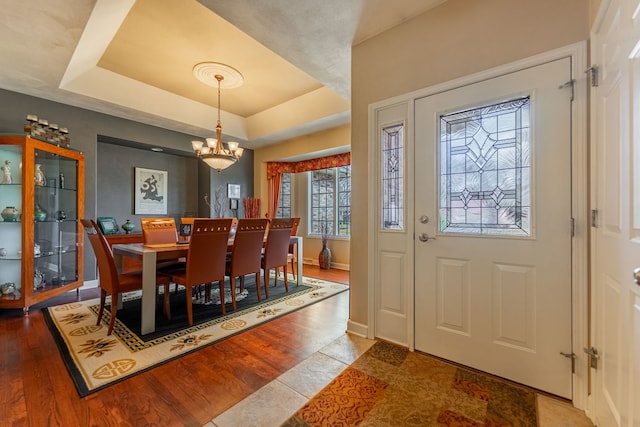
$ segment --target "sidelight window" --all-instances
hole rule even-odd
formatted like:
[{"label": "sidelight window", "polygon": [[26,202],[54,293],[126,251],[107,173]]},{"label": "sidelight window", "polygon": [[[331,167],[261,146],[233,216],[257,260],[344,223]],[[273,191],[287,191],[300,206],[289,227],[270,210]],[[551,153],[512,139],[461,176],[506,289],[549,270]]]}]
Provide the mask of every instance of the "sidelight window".
[{"label": "sidelight window", "polygon": [[401,123],[400,125],[387,126],[382,129],[382,151],[381,155],[382,193],[382,228],[385,230],[404,230],[404,148],[403,133],[404,127]]}]

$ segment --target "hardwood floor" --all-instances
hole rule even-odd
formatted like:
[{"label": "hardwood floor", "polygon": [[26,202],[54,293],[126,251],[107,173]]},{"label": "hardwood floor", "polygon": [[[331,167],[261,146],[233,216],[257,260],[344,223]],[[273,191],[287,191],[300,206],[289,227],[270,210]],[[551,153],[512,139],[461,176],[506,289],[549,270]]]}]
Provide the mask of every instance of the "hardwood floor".
[{"label": "hardwood floor", "polygon": [[[324,346],[345,333],[348,316],[349,293],[345,292],[175,360],[83,398],[79,397],[41,313],[42,305],[32,306],[28,316],[23,316],[21,310],[0,310],[0,426],[122,426],[145,425],[168,426],[201,426],[299,363]],[[345,283],[349,283],[349,272],[339,270],[325,270],[305,265],[305,275]],[[71,292],[49,301],[46,305],[56,305],[76,300],[76,292]],[[98,289],[80,290],[79,298],[84,300],[98,297]]]}]

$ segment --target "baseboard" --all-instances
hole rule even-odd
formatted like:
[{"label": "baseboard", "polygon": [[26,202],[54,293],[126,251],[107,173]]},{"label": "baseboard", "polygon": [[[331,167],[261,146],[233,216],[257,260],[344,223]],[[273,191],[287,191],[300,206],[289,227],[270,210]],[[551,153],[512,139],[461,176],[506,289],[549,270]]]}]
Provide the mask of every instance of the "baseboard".
[{"label": "baseboard", "polygon": [[349,319],[347,322],[347,332],[366,338],[368,338],[368,326],[357,322],[355,322]]},{"label": "baseboard", "polygon": [[85,289],[98,288],[99,286],[99,280],[97,279],[94,280],[84,281],[84,283],[81,288],[81,289]]},{"label": "baseboard", "polygon": [[[346,271],[350,271],[350,265],[348,264],[336,263],[332,262],[331,264],[331,268],[334,269],[342,270]],[[303,263],[304,265],[308,265],[319,266],[319,262],[317,260],[313,260],[309,258],[304,258]]]}]

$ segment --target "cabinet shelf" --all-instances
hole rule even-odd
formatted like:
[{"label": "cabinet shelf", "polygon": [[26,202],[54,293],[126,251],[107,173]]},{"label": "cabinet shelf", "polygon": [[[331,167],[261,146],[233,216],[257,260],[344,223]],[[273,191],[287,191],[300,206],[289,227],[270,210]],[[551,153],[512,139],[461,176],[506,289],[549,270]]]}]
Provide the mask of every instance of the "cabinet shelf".
[{"label": "cabinet shelf", "polygon": [[[0,284],[10,283],[15,284],[15,291],[5,294],[0,293],[0,308],[23,308],[26,314],[30,306],[81,286],[83,282],[83,234],[78,219],[84,216],[84,157],[82,153],[23,135],[2,135],[0,139],[0,163],[7,161],[14,167],[9,176],[10,183],[0,183],[0,211],[7,206],[17,208],[19,216],[16,221],[4,221],[0,217],[0,245],[6,254],[0,257]],[[43,216],[41,211],[46,212],[46,218],[40,222]]]}]

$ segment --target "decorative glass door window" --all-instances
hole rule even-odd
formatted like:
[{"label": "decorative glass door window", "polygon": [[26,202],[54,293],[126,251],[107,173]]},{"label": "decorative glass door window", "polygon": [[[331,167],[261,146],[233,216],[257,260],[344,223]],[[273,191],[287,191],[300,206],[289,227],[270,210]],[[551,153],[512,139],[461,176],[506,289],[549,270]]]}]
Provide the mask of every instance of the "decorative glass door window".
[{"label": "decorative glass door window", "polygon": [[439,162],[440,188],[439,194],[440,232],[501,236],[531,236],[531,213],[530,100],[529,96],[495,104],[443,115],[440,118]]},{"label": "decorative glass door window", "polygon": [[382,228],[385,230],[404,230],[404,155],[403,134],[404,126],[400,124],[384,127],[382,130],[382,147],[381,160],[382,190],[382,204],[381,208],[382,212]]}]

